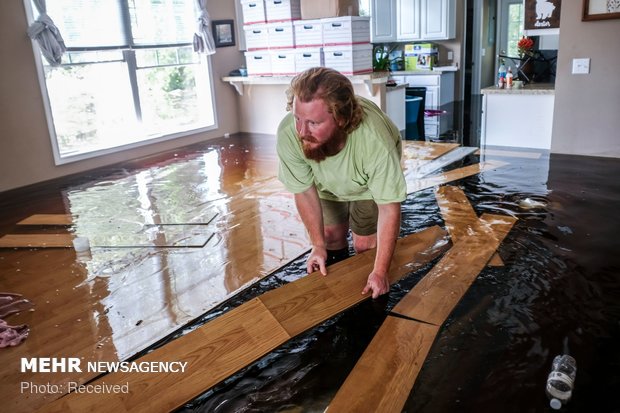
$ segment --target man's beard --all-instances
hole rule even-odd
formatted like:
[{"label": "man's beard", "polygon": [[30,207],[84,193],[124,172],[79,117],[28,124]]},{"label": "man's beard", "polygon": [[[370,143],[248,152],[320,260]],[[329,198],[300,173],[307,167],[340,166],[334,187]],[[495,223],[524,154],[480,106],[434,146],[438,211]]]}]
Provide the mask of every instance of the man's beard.
[{"label": "man's beard", "polygon": [[304,154],[306,158],[319,162],[330,156],[336,155],[343,148],[347,138],[347,134],[341,129],[337,129],[327,141],[317,147],[310,148],[307,142],[317,143],[313,137],[302,137],[301,140]]}]

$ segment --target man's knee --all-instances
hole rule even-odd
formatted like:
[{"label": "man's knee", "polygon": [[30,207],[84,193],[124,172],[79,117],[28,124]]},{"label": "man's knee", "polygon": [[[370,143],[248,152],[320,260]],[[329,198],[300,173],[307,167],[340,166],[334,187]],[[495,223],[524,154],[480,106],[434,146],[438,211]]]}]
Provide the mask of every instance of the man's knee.
[{"label": "man's knee", "polygon": [[330,250],[337,250],[345,248],[348,244],[347,240],[348,226],[347,224],[339,224],[337,225],[328,225],[324,227],[324,235],[326,244],[326,248]]},{"label": "man's knee", "polygon": [[365,236],[353,234],[353,246],[356,253],[359,254],[368,250],[376,247],[377,241],[376,234],[366,235]]}]

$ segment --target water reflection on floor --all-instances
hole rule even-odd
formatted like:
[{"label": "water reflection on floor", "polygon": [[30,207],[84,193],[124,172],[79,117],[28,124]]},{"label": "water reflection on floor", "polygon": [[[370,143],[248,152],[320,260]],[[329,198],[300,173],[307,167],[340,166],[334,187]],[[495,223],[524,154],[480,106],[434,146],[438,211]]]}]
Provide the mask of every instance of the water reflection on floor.
[{"label": "water reflection on floor", "polygon": [[[231,139],[187,151],[134,170],[115,170],[102,181],[97,175],[65,187],[61,195],[34,203],[27,196],[2,218],[13,223],[33,213],[72,213],[75,222],[71,230],[92,239],[91,257],[82,260],[70,249],[0,250],[0,291],[20,292],[35,303],[36,311],[18,315],[14,323],[28,323],[34,331],[22,345],[0,355],[0,380],[5,383],[31,379],[17,370],[18,357],[79,357],[109,361],[131,357],[197,317],[199,322],[176,334],[181,334],[262,292],[299,278],[305,273],[304,256],[294,259],[307,250],[305,234],[292,200],[275,179],[276,166],[272,140],[262,136],[253,139]],[[463,189],[479,216],[485,212],[514,215],[520,219],[499,249],[505,266],[485,269],[442,328],[405,407],[405,411],[428,412],[529,412],[548,411],[543,385],[553,356],[568,347],[578,362],[577,386],[567,411],[620,411],[614,391],[620,383],[620,291],[617,211],[620,205],[620,160],[562,156],[528,157],[522,153],[491,152],[480,156],[472,155],[446,170],[488,159],[509,162],[506,166],[454,182]],[[393,287],[388,300],[365,302],[289,342],[189,404],[181,410],[212,412],[249,411],[323,411],[374,335],[389,310],[431,268],[430,264]],[[411,194],[403,206],[402,236],[443,222],[432,188]],[[38,403],[7,395],[13,411],[27,411]],[[290,261],[294,261],[269,277],[254,281]],[[36,228],[22,231],[55,231],[59,229]],[[3,233],[16,229],[3,225]],[[67,380],[66,376],[54,376],[54,380]]]},{"label": "water reflection on floor", "polygon": [[[435,342],[404,408],[408,412],[550,412],[544,388],[552,357],[567,350],[577,359],[578,373],[573,399],[564,411],[618,412],[620,407],[615,391],[620,383],[620,257],[616,211],[620,210],[620,160],[555,155],[532,158],[485,155],[487,159],[507,160],[510,165],[456,182],[465,192],[478,215],[486,212],[513,215],[520,219],[499,249],[506,266],[485,268],[446,323]],[[388,303],[365,302],[295,339],[185,406],[182,411],[219,412],[320,412],[324,410],[372,338],[388,311],[428,270],[430,266],[414,274],[392,288]],[[431,188],[430,189],[411,194],[404,204],[402,233],[406,234],[434,224],[444,225]],[[302,259],[263,281],[261,286],[246,294],[257,294],[304,274]],[[463,164],[478,162],[479,156],[470,156]]]}]

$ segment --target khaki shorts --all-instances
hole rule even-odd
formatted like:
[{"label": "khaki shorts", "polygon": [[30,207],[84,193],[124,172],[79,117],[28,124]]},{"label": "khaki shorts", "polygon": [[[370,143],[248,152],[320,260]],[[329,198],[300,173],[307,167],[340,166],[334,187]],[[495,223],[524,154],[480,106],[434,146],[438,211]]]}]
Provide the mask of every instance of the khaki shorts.
[{"label": "khaki shorts", "polygon": [[350,201],[351,202],[341,201],[335,201],[320,199],[323,215],[324,225],[334,225],[348,223],[351,231],[357,235],[366,236],[377,233],[378,209],[377,204],[372,200]]}]

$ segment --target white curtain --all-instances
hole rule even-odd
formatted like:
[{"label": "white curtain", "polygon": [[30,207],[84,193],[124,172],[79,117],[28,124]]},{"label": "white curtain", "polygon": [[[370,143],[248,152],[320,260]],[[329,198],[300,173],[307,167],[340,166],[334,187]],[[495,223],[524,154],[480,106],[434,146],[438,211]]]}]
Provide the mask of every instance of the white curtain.
[{"label": "white curtain", "polygon": [[62,36],[52,20],[46,13],[46,4],[45,0],[33,0],[34,3],[39,13],[38,17],[33,24],[31,24],[27,31],[28,34],[32,39],[37,41],[46,60],[53,66],[57,66],[61,64],[62,56],[66,50]]},{"label": "white curtain", "polygon": [[207,0],[197,0],[197,3],[200,10],[200,15],[197,24],[197,29],[194,35],[193,42],[193,47],[195,52],[211,55],[215,53],[215,46],[211,30],[210,18],[206,8],[207,4]]}]

